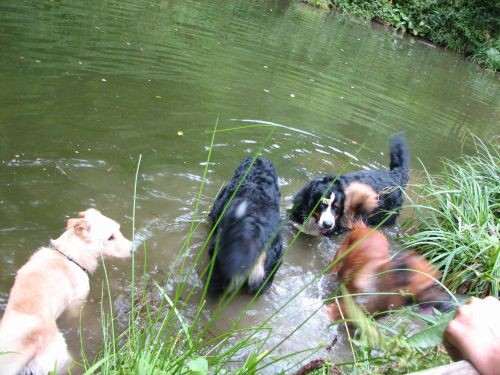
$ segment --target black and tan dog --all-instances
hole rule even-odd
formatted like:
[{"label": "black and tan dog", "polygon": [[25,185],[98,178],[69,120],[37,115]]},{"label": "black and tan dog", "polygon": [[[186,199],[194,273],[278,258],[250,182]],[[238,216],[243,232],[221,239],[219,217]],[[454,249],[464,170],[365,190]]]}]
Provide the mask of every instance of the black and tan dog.
[{"label": "black and tan dog", "polygon": [[[391,258],[389,252],[389,244],[387,239],[382,233],[375,229],[366,227],[362,221],[358,221],[353,224],[354,229],[349,234],[338,250],[334,258],[330,272],[336,274],[340,282],[342,282],[351,294],[362,294],[354,298],[356,302],[362,306],[366,313],[385,312],[391,309],[397,309],[411,302],[419,303],[423,307],[435,307],[446,312],[451,307],[448,296],[436,281],[440,276],[439,272],[435,269],[423,258],[414,252],[402,252]],[[350,314],[344,301],[342,296],[328,306],[327,315],[333,320],[339,320],[343,316],[348,318]]]},{"label": "black and tan dog", "polygon": [[209,283],[209,290],[214,294],[240,287],[251,293],[262,291],[269,287],[280,264],[282,255],[281,221],[280,214],[280,195],[276,170],[270,161],[262,158],[245,158],[238,166],[232,178],[222,189],[218,195],[209,214],[212,224],[216,226],[211,242],[209,251],[210,259],[214,262],[213,269]]},{"label": "black and tan dog", "polygon": [[[296,194],[290,214],[291,219],[301,225],[301,229],[306,233],[316,235],[322,234],[327,235],[338,234],[347,229],[351,228],[349,217],[361,218],[370,225],[390,225],[394,223],[403,202],[403,190],[407,184],[409,176],[409,154],[405,139],[400,135],[396,135],[391,138],[390,159],[390,171],[374,170],[360,171],[336,176],[330,175],[311,181]],[[370,204],[364,204],[363,196],[369,197],[376,196],[378,202],[375,208]]]}]

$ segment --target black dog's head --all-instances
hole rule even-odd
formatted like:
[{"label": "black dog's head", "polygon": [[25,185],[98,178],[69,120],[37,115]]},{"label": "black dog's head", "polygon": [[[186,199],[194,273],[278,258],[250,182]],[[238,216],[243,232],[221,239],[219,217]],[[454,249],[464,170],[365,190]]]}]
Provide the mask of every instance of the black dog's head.
[{"label": "black dog's head", "polygon": [[344,194],[338,182],[333,176],[327,176],[319,179],[311,181],[307,194],[304,194],[302,203],[304,211],[304,218],[310,216],[309,220],[305,223],[305,231],[314,234],[330,235],[340,233],[341,229],[338,225],[338,218],[342,215],[343,211]]},{"label": "black dog's head", "polygon": [[[307,233],[327,235],[338,234],[347,229],[352,229],[353,224],[357,221],[363,220],[378,207],[379,203],[378,195],[371,186],[355,180],[347,182],[341,176],[340,180],[332,176],[328,176],[312,181],[297,194],[292,211],[292,217],[297,221],[304,223],[302,230]],[[297,218],[297,206],[300,206],[301,215]]]}]

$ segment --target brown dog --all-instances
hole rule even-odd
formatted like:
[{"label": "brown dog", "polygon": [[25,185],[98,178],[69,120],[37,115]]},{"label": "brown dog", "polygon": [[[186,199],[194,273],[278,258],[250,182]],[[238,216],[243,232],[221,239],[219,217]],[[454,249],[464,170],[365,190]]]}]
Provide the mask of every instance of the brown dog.
[{"label": "brown dog", "polygon": [[83,303],[89,292],[89,275],[95,271],[101,257],[126,258],[131,257],[132,243],[121,234],[119,224],[92,208],[78,214],[80,218],[68,219],[66,231],[57,239],[50,241],[50,246],[40,248],[17,273],[3,318],[0,324],[0,374],[5,375],[16,374],[20,372],[32,374],[46,374],[50,371],[62,371],[70,359],[65,340],[56,323],[57,318],[69,307],[73,307]]},{"label": "brown dog", "polygon": [[[415,252],[403,252],[390,259],[388,240],[382,233],[372,228],[367,228],[363,222],[359,221],[353,224],[353,230],[339,248],[332,263],[331,273],[337,273],[339,281],[343,283],[348,291],[353,294],[368,294],[355,298],[367,313],[384,312],[390,309],[397,309],[412,301],[420,303],[429,304],[439,307],[446,297],[434,280],[441,276],[429,263]],[[349,317],[349,313],[346,309],[346,305],[340,297],[327,307],[327,315],[333,320],[338,320],[343,317]]]}]

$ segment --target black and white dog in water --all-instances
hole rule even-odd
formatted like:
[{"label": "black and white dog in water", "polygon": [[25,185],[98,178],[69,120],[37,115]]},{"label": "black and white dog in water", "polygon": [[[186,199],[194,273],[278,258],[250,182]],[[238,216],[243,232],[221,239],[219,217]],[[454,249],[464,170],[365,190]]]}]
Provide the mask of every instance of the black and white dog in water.
[{"label": "black and white dog in water", "polygon": [[220,191],[213,205],[209,218],[216,227],[211,242],[209,252],[210,258],[214,263],[209,285],[209,292],[217,294],[240,287],[250,293],[255,293],[266,290],[271,284],[275,273],[281,263],[282,249],[280,206],[280,195],[276,170],[270,161],[262,158],[245,158],[238,166],[233,177]]},{"label": "black and white dog in water", "polygon": [[403,202],[403,190],[406,186],[409,178],[409,152],[404,137],[398,134],[391,138],[390,159],[390,171],[374,170],[359,171],[341,175],[330,175],[311,181],[296,194],[290,214],[292,220],[299,224],[304,232],[313,235],[327,235],[338,234],[347,229],[351,229],[352,223],[361,219],[369,225],[390,225],[394,223]]}]

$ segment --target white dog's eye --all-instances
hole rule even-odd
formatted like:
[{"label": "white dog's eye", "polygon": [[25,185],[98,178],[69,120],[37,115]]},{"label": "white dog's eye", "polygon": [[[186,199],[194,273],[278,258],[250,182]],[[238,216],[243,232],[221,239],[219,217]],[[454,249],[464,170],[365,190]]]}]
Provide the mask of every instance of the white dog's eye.
[{"label": "white dog's eye", "polygon": [[114,234],[110,234],[112,235],[108,238],[108,241],[114,240],[115,239]]}]

